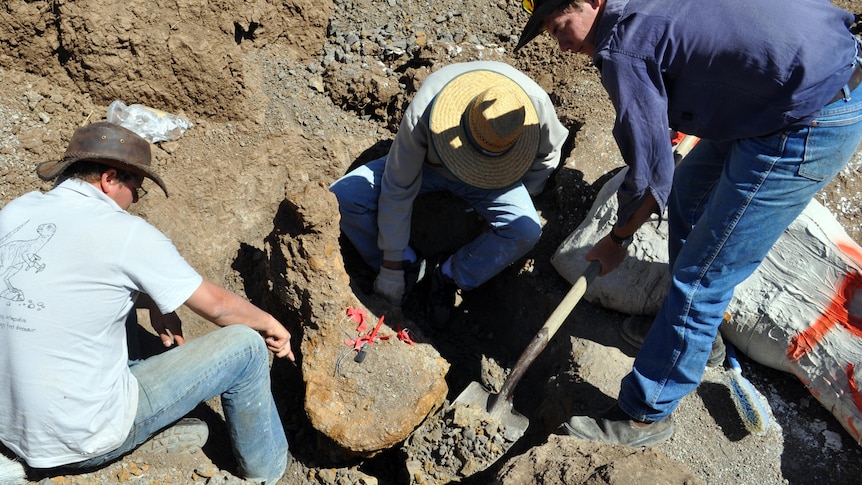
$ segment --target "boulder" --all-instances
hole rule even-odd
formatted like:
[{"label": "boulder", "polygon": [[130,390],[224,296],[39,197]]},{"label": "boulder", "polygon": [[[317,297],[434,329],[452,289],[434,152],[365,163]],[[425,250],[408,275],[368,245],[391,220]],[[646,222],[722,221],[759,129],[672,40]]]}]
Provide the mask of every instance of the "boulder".
[{"label": "boulder", "polygon": [[700,484],[704,483],[682,464],[651,448],[635,448],[619,446],[611,446],[564,436],[550,435],[545,443],[511,459],[502,466],[495,476],[493,484],[538,483],[546,485],[591,484],[622,485],[637,483],[662,484]]},{"label": "boulder", "polygon": [[[402,441],[433,411],[442,406],[448,391],[445,378],[449,365],[430,344],[418,342],[411,344],[397,337],[398,326],[415,329],[396,309],[388,315],[375,315],[360,302],[353,292],[343,265],[339,243],[339,214],[335,197],[322,184],[308,183],[304,187],[289,189],[275,222],[275,230],[267,240],[268,268],[273,290],[286,312],[298,320],[302,328],[300,352],[302,376],[305,386],[305,410],[314,428],[351,454],[369,457]],[[375,336],[364,348],[364,359],[357,359],[358,354],[351,341],[364,337],[369,338],[382,319]],[[366,329],[360,329],[356,314],[362,314]]]}]

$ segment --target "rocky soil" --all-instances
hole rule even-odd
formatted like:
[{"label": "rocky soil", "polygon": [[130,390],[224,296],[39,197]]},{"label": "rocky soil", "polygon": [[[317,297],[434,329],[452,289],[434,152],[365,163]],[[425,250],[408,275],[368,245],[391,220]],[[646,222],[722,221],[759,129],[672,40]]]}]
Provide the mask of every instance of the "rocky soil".
[{"label": "rocky soil", "polygon": [[[609,131],[614,112],[588,59],[561,53],[545,35],[515,56],[511,52],[526,18],[517,1],[325,0],[311,4],[289,0],[243,2],[191,0],[7,0],[0,9],[0,205],[30,190],[49,190],[34,174],[35,163],[60,156],[76,126],[103,118],[110,102],[139,103],[186,116],[195,126],[178,140],[154,146],[154,162],[169,187],[169,199],[155,191],[131,209],[171,236],[182,254],[207,278],[243,294],[279,317],[295,336],[297,350],[316,311],[289,306],[271,274],[278,237],[298,211],[330,210],[324,200],[286,203],[304,193],[315,194],[353,166],[386,152],[410,97],[429,73],[448,63],[485,59],[509,62],[531,76],[551,94],[562,122],[572,130],[572,148],[548,189],[534,200],[545,222],[543,238],[531,253],[484,286],[463,294],[451,328],[443,333],[424,328],[421,316],[386,308],[370,292],[373,274],[344,242],[327,261],[342,261],[349,280],[333,302],[360,302],[377,314],[387,313],[388,331],[394,334],[396,322],[411,328],[418,343],[430,346],[448,363],[446,403],[408,441],[374,454],[347,454],[312,426],[304,405],[307,366],[273,362],[273,387],[295,459],[281,484],[463,483],[746,483],[769,484],[857,483],[862,473],[862,451],[830,414],[791,376],[743,360],[743,370],[772,409],[772,423],[764,434],[750,435],[735,414],[721,368],[708,368],[700,389],[685,399],[675,415],[677,432],[670,441],[646,450],[609,447],[554,435],[555,427],[569,414],[597,411],[611,403],[636,351],[617,336],[624,315],[581,302],[515,391],[514,406],[531,421],[527,433],[487,470],[464,468],[464,452],[443,453],[481,440],[485,428],[451,434],[449,405],[472,380],[498,387],[526,345],[570,287],[550,265],[549,256],[582,219],[603,181],[621,162]],[[239,484],[216,401],[195,411],[211,426],[211,437],[201,454],[157,455],[136,452],[101,470],[88,473],[30,473],[28,483],[63,484]],[[457,200],[438,196],[418,203],[415,239],[442,252],[476,228]],[[856,240],[862,242],[859,157],[818,197]],[[295,294],[324,308],[323,297],[331,280],[307,278]],[[213,327],[183,311],[187,336],[202,335]],[[836,4],[862,17],[862,1],[835,0]],[[403,390],[412,386],[409,379],[391,383]]]}]

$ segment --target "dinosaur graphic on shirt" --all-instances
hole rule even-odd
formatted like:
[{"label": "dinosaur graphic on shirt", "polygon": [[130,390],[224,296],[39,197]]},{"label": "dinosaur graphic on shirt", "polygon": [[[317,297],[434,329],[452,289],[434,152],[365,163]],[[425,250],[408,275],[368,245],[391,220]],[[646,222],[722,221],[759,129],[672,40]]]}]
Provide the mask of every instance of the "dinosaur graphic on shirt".
[{"label": "dinosaur graphic on shirt", "polygon": [[38,236],[34,239],[6,241],[23,227],[27,221],[9,233],[0,240],[0,277],[5,285],[5,289],[0,292],[0,297],[14,301],[24,301],[24,295],[22,291],[14,286],[11,282],[12,277],[22,270],[35,269],[37,273],[45,269],[45,265],[37,253],[53,236],[56,231],[56,225],[52,223],[40,224],[36,230]]}]

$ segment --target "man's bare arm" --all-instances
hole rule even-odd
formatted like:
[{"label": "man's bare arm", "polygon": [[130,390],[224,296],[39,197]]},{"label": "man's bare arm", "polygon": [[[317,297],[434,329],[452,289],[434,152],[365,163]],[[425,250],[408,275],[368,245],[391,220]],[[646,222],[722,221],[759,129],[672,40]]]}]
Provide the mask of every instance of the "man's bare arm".
[{"label": "man's bare arm", "polygon": [[220,326],[242,324],[257,330],[264,338],[269,349],[278,357],[286,357],[293,362],[295,358],[290,345],[290,334],[281,323],[272,316],[238,295],[210,282],[204,280],[199,287],[186,302],[185,305],[200,316]]}]

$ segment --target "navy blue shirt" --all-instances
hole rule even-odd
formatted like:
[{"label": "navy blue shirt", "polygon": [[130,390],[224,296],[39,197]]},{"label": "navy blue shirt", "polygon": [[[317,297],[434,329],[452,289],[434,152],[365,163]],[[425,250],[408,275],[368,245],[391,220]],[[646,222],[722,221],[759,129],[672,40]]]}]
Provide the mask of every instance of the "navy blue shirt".
[{"label": "navy blue shirt", "polygon": [[849,29],[854,16],[824,0],[608,0],[598,24],[594,61],[617,112],[613,133],[629,170],[618,196],[620,205],[618,224],[625,224],[650,190],[663,213],[671,187],[674,165],[668,128],[715,141],[756,137],[807,125],[850,78],[857,44]]}]

